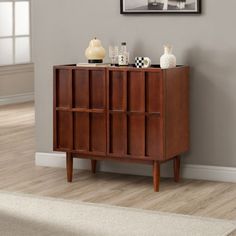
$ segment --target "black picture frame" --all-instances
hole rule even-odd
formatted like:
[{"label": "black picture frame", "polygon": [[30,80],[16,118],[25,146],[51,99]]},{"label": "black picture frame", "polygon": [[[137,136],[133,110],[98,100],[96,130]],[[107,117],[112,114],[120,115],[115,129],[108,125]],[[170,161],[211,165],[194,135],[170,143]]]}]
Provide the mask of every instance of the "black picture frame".
[{"label": "black picture frame", "polygon": [[[128,1],[133,1],[131,0],[120,0],[120,14],[160,14],[164,15],[169,14],[186,14],[190,15],[201,14],[202,12],[202,7],[201,0],[195,0],[197,4],[197,8],[195,11],[191,10],[162,10],[144,9],[145,10],[140,9],[134,10],[135,9],[126,10],[125,7],[125,2]],[[147,8],[148,6],[148,0],[146,0],[147,2]]]}]

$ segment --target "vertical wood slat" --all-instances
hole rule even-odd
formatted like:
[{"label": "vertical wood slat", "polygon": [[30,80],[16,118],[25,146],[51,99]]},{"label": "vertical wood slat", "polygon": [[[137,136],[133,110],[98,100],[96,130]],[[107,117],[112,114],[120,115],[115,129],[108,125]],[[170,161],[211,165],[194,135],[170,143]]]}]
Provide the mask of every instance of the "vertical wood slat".
[{"label": "vertical wood slat", "polygon": [[[89,90],[88,82],[89,74],[89,70],[82,70],[75,68],[77,69],[73,69],[72,74],[72,86],[73,92],[72,96],[73,100],[72,107],[75,108],[85,108],[89,109],[89,97],[88,88]],[[89,131],[88,133],[89,127],[89,114],[86,112],[73,112],[73,132],[74,130],[73,139],[73,149],[79,151],[89,151]]]},{"label": "vertical wood slat", "polygon": [[91,113],[91,148],[92,152],[95,152],[106,153],[106,129],[104,119],[105,121],[105,114],[93,113]]},{"label": "vertical wood slat", "polygon": [[128,83],[127,76],[128,78],[128,73],[129,72],[125,71],[123,73],[123,112],[123,132],[124,148],[124,155],[127,155],[128,149],[128,137],[127,116],[128,115],[127,112],[128,96],[127,92],[128,88]]},{"label": "vertical wood slat", "polygon": [[[72,107],[72,69],[67,70],[55,67],[54,68],[54,80],[53,84],[54,88],[54,96],[53,103],[54,109],[53,114],[54,118],[54,147],[56,148],[60,148],[73,149],[73,115],[71,111],[70,110]],[[67,120],[68,126],[68,133],[67,131],[64,138],[64,134],[61,133],[62,129],[63,131],[63,126],[64,120]],[[60,93],[59,89],[61,81],[59,80],[61,80],[65,83],[66,81],[65,87],[61,87],[64,89],[62,93]],[[56,108],[62,106],[65,108],[65,111],[57,111]],[[62,96],[63,93],[63,95],[61,98],[63,102],[58,102],[58,97]],[[64,77],[65,75],[60,73],[62,70],[65,74],[65,70],[66,72],[66,78]],[[63,142],[66,140],[67,138],[67,142]],[[63,144],[62,146],[60,145]]]},{"label": "vertical wood slat", "polygon": [[75,112],[73,113],[74,119],[73,118],[74,126],[74,146],[74,150],[89,152],[89,113],[87,112]]},{"label": "vertical wood slat", "polygon": [[89,90],[88,81],[89,71],[87,70],[74,69],[73,72],[73,108],[84,108],[89,109],[89,102],[88,104],[89,98],[88,99],[89,94]]},{"label": "vertical wood slat", "polygon": [[[101,151],[105,153],[106,153],[107,149],[106,140],[107,136],[106,132],[107,128],[106,113],[107,109],[106,108],[106,79],[105,70],[96,70],[88,69],[88,75],[89,97],[89,110],[94,109],[104,109],[104,111],[101,115],[94,113],[90,111],[88,116],[89,116],[89,136],[88,140],[89,144],[89,152],[98,151]],[[99,150],[98,149],[98,143],[101,142],[101,146],[104,146]],[[102,126],[98,126],[98,121],[104,123],[100,125]],[[97,84],[100,80],[101,84]],[[92,96],[95,95],[92,93],[96,93],[96,96]],[[102,87],[98,87],[95,85],[98,85]],[[103,103],[101,103],[101,100],[103,100]],[[94,79],[94,83],[93,85],[93,81]],[[105,142],[105,146],[103,145]]]}]

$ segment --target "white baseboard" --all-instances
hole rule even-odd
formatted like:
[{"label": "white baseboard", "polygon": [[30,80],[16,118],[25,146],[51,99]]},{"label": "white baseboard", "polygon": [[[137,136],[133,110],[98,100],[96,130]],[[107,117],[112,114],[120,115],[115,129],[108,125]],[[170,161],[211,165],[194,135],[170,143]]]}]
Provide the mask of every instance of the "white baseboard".
[{"label": "white baseboard", "polygon": [[[190,179],[207,180],[211,181],[232,182],[236,182],[236,168],[224,167],[210,166],[196,165],[184,164],[182,168],[181,175],[183,178]],[[101,161],[99,165],[99,171],[126,174],[147,176],[151,176],[152,172],[151,170],[151,166],[145,165],[115,162],[111,161]],[[43,153],[37,152],[35,156],[35,162],[37,166],[54,167],[65,168],[66,165],[65,154],[57,153]],[[161,170],[161,177],[172,177],[173,175],[172,167],[171,163],[167,163],[162,165]],[[87,160],[75,159],[74,166],[75,169],[90,169],[90,162]]]},{"label": "white baseboard", "polygon": [[20,94],[8,96],[1,96],[0,99],[0,105],[6,105],[20,103],[31,101],[35,100],[34,99],[34,93],[23,93],[25,94]]}]

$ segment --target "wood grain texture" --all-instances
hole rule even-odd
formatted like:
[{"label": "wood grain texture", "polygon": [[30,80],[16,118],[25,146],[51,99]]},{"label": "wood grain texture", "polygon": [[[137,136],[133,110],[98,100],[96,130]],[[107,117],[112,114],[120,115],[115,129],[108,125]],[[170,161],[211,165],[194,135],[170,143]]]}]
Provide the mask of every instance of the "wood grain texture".
[{"label": "wood grain texture", "polygon": [[159,192],[160,180],[160,163],[158,161],[154,161],[153,166],[153,180],[154,190],[155,192]]},{"label": "wood grain texture", "polygon": [[73,158],[72,153],[68,152],[66,154],[66,160],[67,176],[67,180],[68,182],[72,182],[73,174]]},{"label": "wood grain texture", "polygon": [[[188,67],[182,66],[173,69],[165,70],[158,68],[137,69],[132,67],[114,68],[110,67],[96,68],[90,68],[76,67],[70,65],[54,67],[54,117],[54,151],[64,151],[78,154],[76,157],[82,158],[79,154],[83,155],[90,155],[93,159],[102,158],[102,153],[105,160],[114,158],[113,156],[120,157],[121,161],[133,160],[134,162],[139,159],[149,164],[151,160],[160,164],[162,161],[171,160],[175,156],[186,152],[189,148],[189,112],[188,71]],[[177,168],[174,170],[176,175]]]},{"label": "wood grain texture", "polygon": [[164,93],[165,101],[165,128],[165,146],[166,154],[165,159],[168,159],[176,155],[186,152],[189,148],[189,74],[189,69],[181,70],[178,67],[173,69],[169,69],[164,71],[164,81],[165,95]]},{"label": "wood grain texture", "polygon": [[74,135],[73,140],[74,146],[74,150],[81,151],[85,151],[89,152],[90,148],[90,139],[89,135],[90,131],[90,117],[89,113],[85,112],[74,112],[74,121],[73,119],[74,125]]},{"label": "wood grain texture", "polygon": [[97,164],[97,160],[91,160],[91,170],[94,175],[96,172]]},{"label": "wood grain texture", "polygon": [[72,113],[71,113],[67,111],[58,111],[56,114],[57,124],[57,128],[56,126],[57,132],[57,147],[60,148],[71,150],[73,147],[73,141],[72,137],[73,133],[72,122]]},{"label": "wood grain texture", "polygon": [[76,108],[85,108],[89,109],[90,100],[89,97],[89,71],[81,70],[74,70],[73,73],[73,88],[72,86],[73,92],[73,107]]},{"label": "wood grain texture", "polygon": [[[171,159],[176,155],[186,152],[189,148],[189,121],[188,114],[189,110],[188,79],[188,67],[179,67],[175,69],[166,70],[162,70],[158,68],[142,69],[142,70],[130,67],[116,68],[87,68],[77,67],[73,66],[54,66],[54,100],[59,100],[66,101],[67,106],[61,106],[56,101],[54,104],[54,150],[61,151],[67,150],[72,146],[71,152],[83,151],[87,150],[89,155],[93,152],[104,152],[104,159],[110,152],[110,148],[115,150],[113,154],[123,154],[123,158],[128,154],[131,158],[136,156],[144,159],[163,160]],[[67,124],[69,122],[70,129],[62,135],[64,129],[63,122]],[[66,114],[66,112],[78,113],[73,115],[73,121],[69,115],[63,115],[61,120],[59,114]],[[67,85],[63,87],[69,91],[63,93],[60,83]],[[89,113],[88,119],[85,119],[85,113]],[[118,113],[124,117],[117,119]],[[74,135],[70,134],[72,126]],[[68,78],[67,82],[65,79],[66,75]],[[119,133],[116,129],[120,129]]]},{"label": "wood grain texture", "polygon": [[179,182],[180,180],[180,156],[176,156],[173,160],[174,175],[174,178],[175,182]]},{"label": "wood grain texture", "polygon": [[104,173],[98,172],[95,178],[90,171],[82,171],[74,170],[74,182],[68,185],[65,179],[65,169],[41,167],[35,166],[34,156],[35,152],[34,107],[32,103],[23,104],[4,106],[0,107],[0,190],[4,191],[31,194],[38,196],[45,196],[75,200],[96,203],[138,208],[166,212],[231,220],[236,220],[236,184],[195,180],[186,180],[182,179],[179,183],[175,184],[172,179],[161,179],[160,193],[153,192],[151,178],[149,177]]}]

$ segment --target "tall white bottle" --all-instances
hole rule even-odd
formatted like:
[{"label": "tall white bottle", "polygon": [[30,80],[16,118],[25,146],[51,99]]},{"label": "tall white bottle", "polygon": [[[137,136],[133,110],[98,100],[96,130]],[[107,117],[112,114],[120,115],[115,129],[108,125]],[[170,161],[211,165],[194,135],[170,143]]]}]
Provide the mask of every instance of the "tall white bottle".
[{"label": "tall white bottle", "polygon": [[122,42],[121,45],[120,54],[119,52],[118,61],[119,66],[128,66],[129,62],[129,52],[127,51],[127,47],[126,42]]}]

